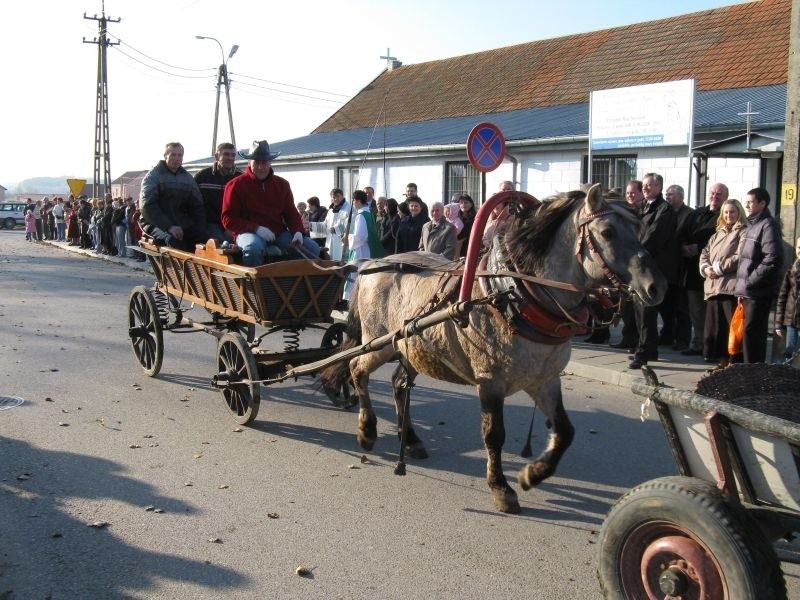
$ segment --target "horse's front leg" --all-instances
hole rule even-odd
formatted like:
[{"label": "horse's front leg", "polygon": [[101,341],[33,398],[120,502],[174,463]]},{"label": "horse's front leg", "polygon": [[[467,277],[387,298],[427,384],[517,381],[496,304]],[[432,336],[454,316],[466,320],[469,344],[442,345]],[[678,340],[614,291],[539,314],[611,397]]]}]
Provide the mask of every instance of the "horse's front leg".
[{"label": "horse's front leg", "polygon": [[402,365],[398,365],[392,376],[392,380],[393,394],[395,402],[398,425],[398,437],[402,440],[402,430],[404,419],[408,419],[406,425],[407,429],[406,438],[406,450],[413,459],[427,459],[428,455],[423,442],[417,435],[411,423],[410,408],[410,401],[409,404],[408,414],[406,416],[406,394],[410,394],[410,391],[417,373],[409,366],[405,369]]},{"label": "horse's front leg", "polygon": [[532,463],[525,466],[518,475],[518,481],[524,490],[528,490],[553,474],[560,460],[567,448],[571,445],[574,435],[574,429],[563,406],[560,378],[554,378],[544,388],[538,398],[535,392],[528,392],[547,418],[550,433],[547,446],[540,456]]},{"label": "horse's front leg", "polygon": [[481,405],[482,427],[482,433],[487,454],[487,482],[493,497],[494,506],[501,512],[515,514],[520,512],[520,507],[516,493],[507,482],[502,469],[502,450],[505,440],[505,431],[503,411],[504,407],[504,394],[497,390],[490,390],[486,385],[478,384],[478,392]]}]

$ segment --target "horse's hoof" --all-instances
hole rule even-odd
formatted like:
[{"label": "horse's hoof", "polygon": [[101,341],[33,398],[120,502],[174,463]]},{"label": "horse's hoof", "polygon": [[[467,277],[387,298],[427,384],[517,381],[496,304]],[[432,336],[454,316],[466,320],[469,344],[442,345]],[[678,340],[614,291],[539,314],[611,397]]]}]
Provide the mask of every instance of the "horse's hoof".
[{"label": "horse's hoof", "polygon": [[501,490],[492,490],[493,502],[496,509],[500,512],[510,514],[516,514],[520,513],[521,509],[516,492],[511,488],[509,487]]},{"label": "horse's hoof", "polygon": [[342,409],[347,410],[359,404],[358,396],[352,395],[349,397],[344,397],[338,394],[334,394],[328,393],[328,397],[334,406]]},{"label": "horse's hoof", "polygon": [[409,444],[406,446],[406,450],[411,458],[420,460],[428,458],[428,454],[422,442],[417,442],[419,443]]},{"label": "horse's hoof", "polygon": [[357,440],[360,447],[365,450],[368,451],[372,450],[374,446],[376,441],[376,437],[368,437],[361,432],[357,432]]},{"label": "horse's hoof", "polygon": [[537,485],[547,477],[547,471],[548,465],[540,460],[535,463],[526,465],[519,473],[517,479],[522,489],[526,491]]}]

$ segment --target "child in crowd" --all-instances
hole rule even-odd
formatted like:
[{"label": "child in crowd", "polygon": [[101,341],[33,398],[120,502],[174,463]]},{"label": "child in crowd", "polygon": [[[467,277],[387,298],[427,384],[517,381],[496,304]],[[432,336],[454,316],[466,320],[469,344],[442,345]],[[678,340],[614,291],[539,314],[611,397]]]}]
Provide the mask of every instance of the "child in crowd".
[{"label": "child in crowd", "polygon": [[797,257],[785,274],[779,292],[775,314],[775,332],[778,337],[785,337],[784,359],[789,360],[798,349],[798,328],[800,328],[800,305],[797,300],[800,295],[800,238],[797,238],[795,251]]},{"label": "child in crowd", "polygon": [[32,210],[28,209],[25,214],[26,236],[26,241],[36,241],[36,232],[35,217]]}]

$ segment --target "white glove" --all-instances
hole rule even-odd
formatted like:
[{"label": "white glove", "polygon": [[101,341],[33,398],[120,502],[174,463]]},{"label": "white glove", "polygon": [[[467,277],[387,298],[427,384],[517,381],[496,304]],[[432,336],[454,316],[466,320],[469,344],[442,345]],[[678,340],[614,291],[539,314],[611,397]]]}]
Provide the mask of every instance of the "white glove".
[{"label": "white glove", "polygon": [[303,241],[303,236],[301,232],[296,232],[293,237],[291,244],[294,245],[301,245]]},{"label": "white glove", "polygon": [[256,234],[264,240],[269,243],[275,241],[275,234],[268,228],[263,226],[259,226],[256,231]]}]

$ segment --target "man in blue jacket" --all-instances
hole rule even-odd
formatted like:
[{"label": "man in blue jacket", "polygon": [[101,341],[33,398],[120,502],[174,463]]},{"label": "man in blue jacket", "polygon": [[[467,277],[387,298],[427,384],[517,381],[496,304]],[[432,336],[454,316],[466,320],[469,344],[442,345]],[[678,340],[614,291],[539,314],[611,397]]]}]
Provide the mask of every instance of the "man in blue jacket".
[{"label": "man in blue jacket", "polygon": [[768,208],[770,197],[766,189],[758,187],[747,192],[745,207],[748,214],[748,226],[740,240],[738,253],[739,257],[735,294],[744,311],[743,357],[744,363],[765,362],[770,308],[781,280],[781,269],[783,261],[783,250],[780,230]]}]

